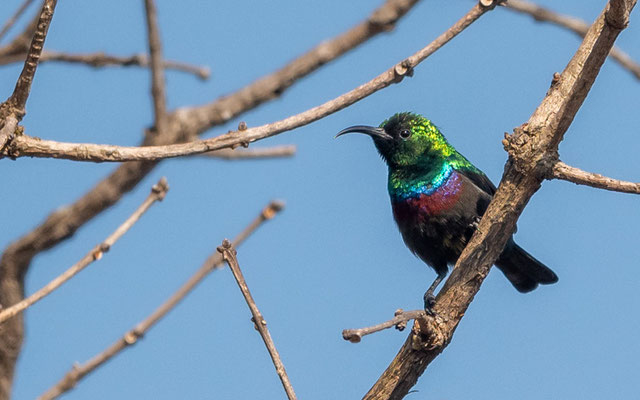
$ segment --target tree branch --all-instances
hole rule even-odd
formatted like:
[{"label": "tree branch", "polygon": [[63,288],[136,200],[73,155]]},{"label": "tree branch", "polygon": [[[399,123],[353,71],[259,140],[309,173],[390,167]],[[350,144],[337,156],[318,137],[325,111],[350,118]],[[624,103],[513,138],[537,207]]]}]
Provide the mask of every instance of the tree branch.
[{"label": "tree branch", "polygon": [[[118,340],[102,352],[98,354],[82,365],[74,365],[64,376],[61,380],[39,397],[40,400],[50,400],[56,398],[75,387],[79,381],[125,349],[135,344],[151,328],[179,304],[209,273],[223,265],[223,258],[216,250],[203,264],[199,270],[193,275],[172,295],[146,318],[126,333]],[[284,206],[283,202],[273,201],[234,239],[234,246],[238,246],[260,226],[266,221],[274,217]]]},{"label": "tree branch", "polygon": [[218,252],[222,254],[224,260],[227,262],[251,312],[254,325],[260,334],[267,348],[282,384],[289,400],[295,400],[296,396],[278,352],[272,339],[266,323],[253,298],[239,266],[236,256],[237,252],[231,243],[226,238],[220,247],[217,248]]},{"label": "tree branch", "polygon": [[211,103],[196,107],[181,110],[183,120],[188,122],[192,137],[200,134],[217,125],[222,124],[248,110],[256,107],[265,102],[278,97],[299,79],[306,76],[331,61],[336,59],[381,33],[391,31],[400,18],[410,11],[419,0],[386,0],[383,5],[376,9],[366,19],[347,31],[329,40],[324,41],[277,71],[258,80],[231,95],[224,96]]},{"label": "tree branch", "polygon": [[247,149],[223,149],[203,154],[206,156],[228,160],[253,159],[275,158],[288,157],[295,155],[296,151],[296,145],[285,145],[279,146],[261,148]]},{"label": "tree branch", "polygon": [[[25,108],[27,100],[38,63],[39,58],[42,51],[50,23],[52,19],[57,0],[45,0],[42,9],[35,26],[35,32],[32,38],[24,65],[23,69],[17,81],[14,91],[10,97],[0,105],[0,153],[3,152],[6,145],[13,137],[13,133],[19,122],[26,113]],[[31,23],[24,32],[29,32],[34,27]]]},{"label": "tree branch", "polygon": [[[581,37],[585,37],[590,25],[581,19],[556,13],[550,10],[524,0],[509,0],[501,5],[507,9],[529,15],[537,21],[548,22],[563,27],[572,31]],[[608,56],[617,62],[631,73],[638,79],[640,79],[640,64],[636,63],[629,55],[614,45]]]},{"label": "tree branch", "polygon": [[[91,67],[98,68],[109,66],[119,66],[123,67],[136,66],[146,68],[151,65],[147,56],[143,54],[136,54],[129,56],[118,56],[106,54],[104,52],[86,53],[81,54],[61,52],[49,50],[45,50],[41,55],[40,64],[48,62],[63,62],[79,64],[84,64]],[[177,61],[165,60],[162,64],[165,69],[170,69],[192,74],[200,79],[205,80],[210,77],[210,70],[206,67],[201,67]],[[17,53],[4,56],[0,56],[0,65],[4,65],[24,60],[26,53]]]},{"label": "tree branch", "polygon": [[[234,117],[276,97],[298,80],[384,30],[377,28],[390,27],[411,8],[415,1],[401,0],[389,0],[363,23],[341,35],[327,41],[296,59],[283,68],[261,79],[234,93],[205,106],[193,109],[182,109],[170,114],[168,128],[166,134],[147,136],[143,144],[161,144],[181,142],[205,131],[207,126],[223,123]],[[131,190],[156,166],[156,162],[137,162],[123,164],[73,204],[54,210],[42,224],[7,247],[0,258],[0,304],[13,304],[23,299],[24,277],[32,260],[37,254],[54,246],[71,236],[84,224],[118,201],[124,194]],[[0,374],[0,399],[8,399],[16,360],[19,353],[23,335],[23,328],[21,315],[0,326],[0,351]],[[22,43],[34,29],[38,19],[36,18],[11,44],[0,49],[0,57],[22,47]],[[1,128],[0,139],[4,133],[13,134],[19,122],[15,119]],[[359,35],[363,24],[367,27],[368,36]],[[197,118],[204,118],[205,122],[196,122]]]},{"label": "tree branch", "polygon": [[354,329],[349,329],[343,330],[342,335],[344,339],[354,343],[359,343],[364,336],[378,332],[395,326],[400,332],[406,328],[406,323],[410,320],[428,318],[424,310],[403,311],[402,309],[398,309],[394,314],[394,318],[379,324],[369,327]]},{"label": "tree branch", "polygon": [[153,186],[150,194],[133,214],[109,236],[101,243],[97,245],[85,255],[82,259],[42,288],[23,300],[5,309],[0,312],[0,324],[29,307],[51,293],[62,285],[93,262],[102,258],[103,254],[109,251],[115,242],[121,238],[140,218],[156,201],[162,201],[166,195],[169,187],[165,178],[162,178],[158,183]]},{"label": "tree branch", "polygon": [[613,179],[599,174],[587,172],[577,168],[567,165],[561,161],[557,161],[553,165],[551,178],[565,180],[580,185],[584,185],[602,189],[621,192],[625,193],[640,194],[640,183],[629,182]]},{"label": "tree branch", "polygon": [[6,22],[0,31],[0,42],[2,39],[24,12],[31,4],[34,0],[24,0],[23,2],[16,11]]},{"label": "tree branch", "polygon": [[17,115],[20,120],[25,113],[25,105],[30,92],[31,85],[37,68],[39,59],[44,46],[45,39],[50,25],[57,2],[57,0],[46,0],[43,5],[34,35],[22,70],[13,93],[7,101],[12,109]]},{"label": "tree branch", "polygon": [[174,145],[137,147],[87,144],[78,144],[49,141],[24,135],[15,136],[6,147],[5,155],[14,158],[25,156],[68,159],[78,161],[109,162],[151,160],[155,160],[204,153],[209,151],[238,146],[248,146],[249,143],[276,135],[308,124],[338,111],[392,84],[401,82],[405,76],[412,76],[415,67],[456,36],[491,8],[476,4],[470,11],[431,43],[416,53],[393,66],[373,79],[330,101],[279,121],[253,128],[231,132],[209,139]]},{"label": "tree branch", "polygon": [[164,77],[162,47],[160,37],[159,28],[157,22],[157,11],[153,0],[144,0],[145,2],[148,42],[151,64],[151,91],[153,102],[155,130],[161,133],[165,131],[167,123],[165,79]]},{"label": "tree branch", "polygon": [[551,88],[528,122],[515,130],[504,142],[510,156],[501,183],[471,240],[459,258],[453,271],[438,295],[434,309],[437,317],[427,321],[417,320],[411,333],[405,343],[387,369],[367,394],[364,399],[400,399],[408,392],[433,359],[443,351],[450,341],[457,326],[480,287],[490,268],[515,230],[516,221],[531,197],[538,189],[551,166],[550,160],[557,155],[557,146],[587,95],[614,42],[628,18],[627,12],[635,5],[636,0],[625,0],[624,5],[625,13],[619,13],[620,0],[612,0],[590,29],[581,45],[558,80]]}]

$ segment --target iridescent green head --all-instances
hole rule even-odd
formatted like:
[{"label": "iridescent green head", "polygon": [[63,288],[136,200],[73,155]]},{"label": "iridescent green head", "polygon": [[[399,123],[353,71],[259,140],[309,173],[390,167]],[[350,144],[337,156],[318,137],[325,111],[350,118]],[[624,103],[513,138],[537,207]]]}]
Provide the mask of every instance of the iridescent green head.
[{"label": "iridescent green head", "polygon": [[447,158],[456,151],[447,141],[435,125],[429,120],[418,114],[403,112],[394,115],[385,121],[378,127],[365,126],[361,125],[349,127],[341,131],[338,136],[346,133],[355,132],[365,133],[373,138],[376,147],[383,158],[390,167],[395,168],[418,166],[422,164],[438,162]]}]

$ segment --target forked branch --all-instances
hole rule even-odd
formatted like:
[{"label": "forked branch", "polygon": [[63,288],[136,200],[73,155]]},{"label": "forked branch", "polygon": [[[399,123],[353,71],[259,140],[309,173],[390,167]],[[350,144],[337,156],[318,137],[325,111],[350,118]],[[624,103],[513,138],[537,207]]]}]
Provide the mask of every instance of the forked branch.
[{"label": "forked branch", "polygon": [[[215,251],[193,275],[172,295],[146,318],[125,334],[106,349],[81,365],[76,364],[66,373],[62,379],[40,396],[38,400],[50,400],[56,398],[75,387],[83,378],[101,366],[127,348],[135,344],[158,322],[179,304],[209,273],[223,265],[223,259],[220,253]],[[266,221],[272,219],[285,205],[281,202],[272,200],[262,211],[234,240],[234,245],[238,246],[242,243],[259,227]]]}]

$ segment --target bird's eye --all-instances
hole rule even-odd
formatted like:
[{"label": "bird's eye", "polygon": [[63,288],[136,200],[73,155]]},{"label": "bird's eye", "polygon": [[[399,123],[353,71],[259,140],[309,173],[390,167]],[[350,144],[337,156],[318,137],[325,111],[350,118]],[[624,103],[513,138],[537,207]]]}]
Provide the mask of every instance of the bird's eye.
[{"label": "bird's eye", "polygon": [[406,129],[402,129],[399,134],[401,138],[405,140],[409,138],[411,134],[410,130]]}]

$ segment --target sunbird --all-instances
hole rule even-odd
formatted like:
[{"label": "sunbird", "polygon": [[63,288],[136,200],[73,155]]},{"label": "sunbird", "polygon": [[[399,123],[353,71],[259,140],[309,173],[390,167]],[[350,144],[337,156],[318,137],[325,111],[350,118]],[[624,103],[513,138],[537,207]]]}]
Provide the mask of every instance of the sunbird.
[{"label": "sunbird", "polygon": [[[437,272],[437,276],[424,295],[425,310],[430,314],[435,303],[434,291],[447,274],[449,265],[453,266],[470,239],[496,191],[496,187],[485,174],[471,163],[448,142],[438,128],[428,119],[418,114],[403,111],[394,115],[377,127],[362,125],[351,126],[339,132],[336,137],[353,132],[362,133],[371,136],[378,151],[388,167],[388,192],[390,197],[393,215],[406,246],[418,257]],[[557,282],[558,278],[555,273],[515,243],[512,236],[495,263],[517,290],[523,293],[531,291],[541,284],[551,284]]]}]

